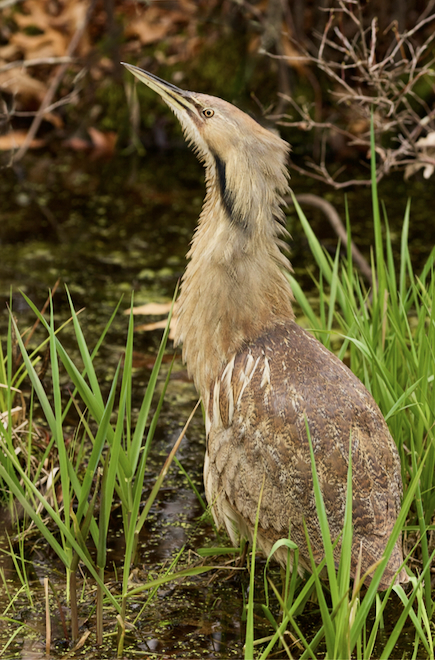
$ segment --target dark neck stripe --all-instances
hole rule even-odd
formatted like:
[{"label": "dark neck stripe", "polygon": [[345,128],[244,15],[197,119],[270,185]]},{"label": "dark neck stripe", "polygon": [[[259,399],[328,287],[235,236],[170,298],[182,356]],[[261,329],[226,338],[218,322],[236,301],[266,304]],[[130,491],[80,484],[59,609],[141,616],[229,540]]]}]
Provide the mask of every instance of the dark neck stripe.
[{"label": "dark neck stripe", "polygon": [[235,206],[235,195],[227,186],[226,171],[226,167],[225,163],[217,154],[213,153],[213,157],[214,157],[221,199],[226,212],[230,221],[246,231],[249,229],[249,223],[246,218],[236,211]]}]

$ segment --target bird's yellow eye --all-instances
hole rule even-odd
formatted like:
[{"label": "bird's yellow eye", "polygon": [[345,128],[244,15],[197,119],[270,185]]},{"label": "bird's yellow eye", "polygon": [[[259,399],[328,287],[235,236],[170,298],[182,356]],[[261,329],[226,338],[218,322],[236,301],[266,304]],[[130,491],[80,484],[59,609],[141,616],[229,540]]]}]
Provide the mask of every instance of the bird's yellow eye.
[{"label": "bird's yellow eye", "polygon": [[215,111],[210,108],[205,108],[202,112],[203,116],[207,118],[211,118],[215,113],[213,112]]}]

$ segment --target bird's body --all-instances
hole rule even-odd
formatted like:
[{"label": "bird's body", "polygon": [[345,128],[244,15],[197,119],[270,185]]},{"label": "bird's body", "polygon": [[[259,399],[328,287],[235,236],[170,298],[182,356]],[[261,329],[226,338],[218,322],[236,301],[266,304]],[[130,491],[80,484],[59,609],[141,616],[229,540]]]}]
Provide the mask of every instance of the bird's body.
[{"label": "bird's body", "polygon": [[[354,575],[362,543],[362,572],[380,558],[390,535],[398,513],[402,488],[399,463],[396,448],[378,408],[370,395],[351,371],[319,342],[293,321],[279,325],[250,344],[233,358],[215,382],[210,395],[207,413],[208,445],[204,475],[207,500],[212,503],[215,520],[227,529],[232,541],[237,544],[241,528],[246,538],[251,539],[263,480],[265,476],[260,512],[257,544],[267,555],[277,539],[287,537],[290,528],[291,538],[298,546],[302,565],[309,569],[308,552],[303,523],[305,519],[316,564],[323,558],[323,545],[313,489],[311,461],[305,423],[308,421],[317,469],[332,539],[337,539],[342,532],[346,500],[349,442],[352,437],[353,526],[352,571]],[[390,560],[387,582],[402,563],[401,547],[398,543]],[[284,564],[287,557],[287,548],[282,548],[277,557]],[[338,564],[340,552],[339,543],[334,553]]]},{"label": "bird's body", "polygon": [[[183,344],[183,357],[205,404],[207,444],[204,472],[205,492],[217,525],[226,528],[234,544],[242,534],[251,540],[262,486],[263,490],[259,511],[258,544],[267,554],[275,541],[290,534],[299,547],[301,563],[310,568],[303,524],[305,519],[317,564],[324,555],[314,496],[309,445],[306,429],[308,425],[332,538],[338,538],[343,528],[350,439],[352,447],[353,525],[352,569],[353,575],[362,548],[362,573],[381,558],[399,511],[402,488],[399,455],[383,418],[371,395],[345,365],[294,321],[291,289],[284,271],[291,266],[281,251],[281,236],[286,234],[280,197],[288,192],[288,174],[285,166],[289,145],[226,101],[206,95],[183,91],[129,64],[127,68],[162,97],[176,114],[205,167],[207,191],[201,216],[193,239],[177,305],[176,342]],[[381,588],[388,586],[403,561],[399,540],[384,571]],[[395,581],[408,581],[404,569]],[[282,552],[277,558],[284,564],[288,554]],[[341,544],[336,545],[337,563]]]}]

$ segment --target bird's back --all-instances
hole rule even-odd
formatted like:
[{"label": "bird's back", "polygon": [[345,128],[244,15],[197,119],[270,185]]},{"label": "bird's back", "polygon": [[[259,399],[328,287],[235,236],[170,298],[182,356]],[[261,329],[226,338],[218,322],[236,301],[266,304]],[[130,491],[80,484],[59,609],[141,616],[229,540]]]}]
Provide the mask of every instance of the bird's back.
[{"label": "bird's back", "polygon": [[[235,544],[241,532],[249,538],[253,531],[263,477],[264,485],[259,517],[259,543],[267,553],[277,539],[290,535],[299,547],[302,564],[308,566],[308,554],[303,525],[305,519],[316,562],[323,558],[323,548],[313,489],[312,471],[306,426],[308,422],[320,484],[333,541],[342,533],[346,500],[349,446],[350,438],[352,446],[353,519],[354,530],[352,568],[354,572],[362,544],[362,573],[381,558],[398,514],[402,490],[398,452],[379,409],[372,397],[351,371],[318,341],[290,320],[254,341],[232,359],[214,384],[209,400],[207,453],[204,476],[207,496],[217,523],[226,527]],[[403,560],[399,542],[385,571],[382,586],[386,588]],[[335,556],[338,563],[340,548],[338,543]],[[280,559],[285,562],[286,553],[282,552]],[[408,579],[403,572],[401,581]]]}]

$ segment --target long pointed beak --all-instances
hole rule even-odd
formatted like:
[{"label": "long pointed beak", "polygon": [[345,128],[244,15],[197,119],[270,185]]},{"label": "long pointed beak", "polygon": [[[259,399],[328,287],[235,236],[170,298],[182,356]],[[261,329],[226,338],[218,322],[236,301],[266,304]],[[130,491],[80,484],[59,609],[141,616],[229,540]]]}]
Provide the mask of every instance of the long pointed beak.
[{"label": "long pointed beak", "polygon": [[193,102],[191,92],[186,91],[179,88],[174,85],[163,80],[158,77],[135,66],[121,62],[132,74],[154,91],[173,109],[191,112],[195,110],[195,105]]}]

